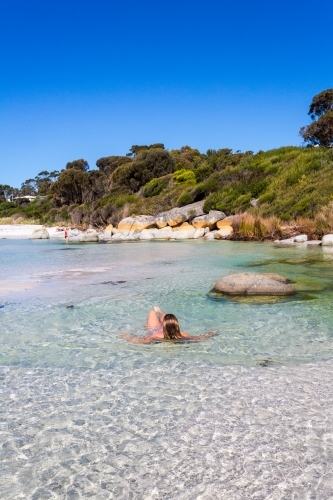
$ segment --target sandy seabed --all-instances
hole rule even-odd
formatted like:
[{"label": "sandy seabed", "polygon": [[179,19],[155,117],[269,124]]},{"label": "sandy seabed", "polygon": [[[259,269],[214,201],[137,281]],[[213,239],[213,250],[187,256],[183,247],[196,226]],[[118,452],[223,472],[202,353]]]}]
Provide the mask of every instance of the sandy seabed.
[{"label": "sandy seabed", "polygon": [[0,495],[2,499],[90,498],[107,499],[206,499],[333,499],[333,362],[327,362],[291,367],[262,367],[212,366],[201,363],[194,365],[160,360],[155,364],[92,371],[85,370],[1,368],[1,415],[0,434],[1,444]]}]

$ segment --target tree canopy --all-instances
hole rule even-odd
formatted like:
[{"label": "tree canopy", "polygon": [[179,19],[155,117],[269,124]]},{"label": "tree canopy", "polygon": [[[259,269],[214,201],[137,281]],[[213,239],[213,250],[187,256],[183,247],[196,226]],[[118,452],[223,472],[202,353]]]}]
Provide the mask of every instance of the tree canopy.
[{"label": "tree canopy", "polygon": [[313,121],[310,125],[301,127],[300,134],[303,138],[305,142],[307,142],[311,145],[318,145],[326,147],[333,146],[333,89],[327,89],[313,97],[308,113]]},{"label": "tree canopy", "polygon": [[89,166],[87,161],[83,159],[80,159],[69,162],[66,165],[66,170],[73,169],[82,170],[80,171],[86,172],[89,170]]},{"label": "tree canopy", "polygon": [[120,166],[126,163],[128,163],[132,161],[130,157],[124,156],[110,156],[106,157],[102,157],[96,161],[96,165],[101,172],[103,172],[108,175],[111,175],[114,170]]},{"label": "tree canopy", "polygon": [[131,163],[125,164],[116,169],[111,176],[111,180],[114,186],[123,187],[133,192],[137,192],[144,185],[151,180],[173,172],[175,167],[175,162],[174,160],[168,151],[161,149],[149,149],[147,150],[142,150]]},{"label": "tree canopy", "polygon": [[88,188],[89,184],[89,175],[81,170],[74,168],[70,168],[70,169],[63,171],[59,176],[58,180],[51,185],[51,190],[54,194],[56,199],[62,204],[70,205],[71,204],[82,204],[83,200],[83,195],[85,188]]}]

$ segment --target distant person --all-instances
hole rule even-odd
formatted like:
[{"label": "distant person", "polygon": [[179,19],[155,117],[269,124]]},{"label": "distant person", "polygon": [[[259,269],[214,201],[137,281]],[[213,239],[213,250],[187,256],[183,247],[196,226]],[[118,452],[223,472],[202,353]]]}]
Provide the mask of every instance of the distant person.
[{"label": "distant person", "polygon": [[204,334],[193,336],[181,331],[179,325],[177,318],[172,314],[166,314],[158,307],[154,307],[154,310],[149,311],[146,328],[151,332],[148,335],[142,338],[125,333],[118,335],[122,338],[132,343],[140,343],[145,344],[157,341],[170,340],[176,341],[183,340],[187,340],[197,342],[208,338],[216,334],[218,330],[213,330]]},{"label": "distant person", "polygon": [[65,242],[68,243],[69,233],[69,232],[68,228],[65,228],[64,232]]}]

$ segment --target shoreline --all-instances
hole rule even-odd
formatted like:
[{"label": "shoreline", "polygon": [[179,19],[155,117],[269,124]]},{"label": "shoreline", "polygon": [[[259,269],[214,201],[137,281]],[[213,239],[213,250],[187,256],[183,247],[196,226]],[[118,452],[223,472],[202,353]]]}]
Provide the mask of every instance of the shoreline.
[{"label": "shoreline", "polygon": [[[279,239],[267,238],[242,238],[239,234],[234,232],[231,224],[227,226],[228,230],[225,232],[223,226],[221,229],[209,230],[209,228],[195,228],[189,222],[185,222],[172,227],[168,226],[161,228],[136,228],[132,229],[130,225],[124,228],[116,228],[110,225],[102,229],[96,229],[90,228],[84,231],[69,226],[69,235],[68,242],[85,243],[101,243],[144,241],[175,241],[180,240],[221,241],[221,240],[251,242],[270,242],[284,245],[311,246],[333,246],[333,235],[329,234],[320,239],[309,240],[307,234],[302,234],[296,231],[293,236]],[[0,224],[0,240],[7,240],[48,239],[66,242],[63,230],[61,226],[46,226],[39,224],[24,224]],[[45,235],[33,237],[33,232],[37,231]]]}]

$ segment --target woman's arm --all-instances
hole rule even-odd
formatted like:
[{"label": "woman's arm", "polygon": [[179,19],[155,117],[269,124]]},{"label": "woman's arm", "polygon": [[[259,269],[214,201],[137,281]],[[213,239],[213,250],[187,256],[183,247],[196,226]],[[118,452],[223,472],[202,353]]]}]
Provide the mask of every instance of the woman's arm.
[{"label": "woman's arm", "polygon": [[185,332],[181,332],[183,338],[194,342],[199,342],[206,339],[211,337],[217,334],[218,332],[218,330],[212,330],[212,331],[199,335],[194,336],[192,335],[186,334]]}]

